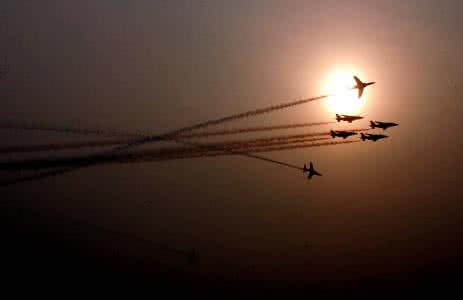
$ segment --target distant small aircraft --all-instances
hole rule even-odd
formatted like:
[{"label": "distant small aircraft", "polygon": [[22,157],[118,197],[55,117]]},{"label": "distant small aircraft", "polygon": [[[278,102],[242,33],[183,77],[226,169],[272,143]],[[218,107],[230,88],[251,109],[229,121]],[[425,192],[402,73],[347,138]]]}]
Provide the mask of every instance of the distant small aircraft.
[{"label": "distant small aircraft", "polygon": [[353,77],[356,82],[356,85],[351,89],[358,89],[358,98],[362,98],[361,97],[363,93],[364,88],[370,85],[375,84],[375,82],[369,82],[365,83],[360,80],[357,76],[353,76]]},{"label": "distant small aircraft", "polygon": [[193,248],[189,250],[186,255],[188,264],[195,264],[198,260],[197,253],[196,255],[196,250]]},{"label": "distant small aircraft", "polygon": [[369,140],[376,142],[377,140],[389,137],[387,135],[377,134],[367,134],[361,133],[361,137],[362,141]]},{"label": "distant small aircraft", "polygon": [[340,137],[341,138],[345,139],[350,136],[357,135],[357,133],[356,132],[348,131],[335,131],[331,130],[330,133],[332,138]]},{"label": "distant small aircraft", "polygon": [[310,162],[310,166],[308,169],[304,163],[303,172],[307,177],[309,179],[311,179],[314,175],[318,176],[322,176],[323,175],[319,173],[314,169],[313,164],[314,163]]},{"label": "distant small aircraft", "polygon": [[348,123],[352,123],[353,121],[362,119],[365,117],[358,116],[342,115],[336,114],[336,118],[337,122],[343,121],[347,121]]},{"label": "distant small aircraft", "polygon": [[373,129],[377,128],[381,128],[381,129],[385,130],[390,127],[398,126],[399,124],[391,122],[386,122],[374,121],[370,121],[370,127]]}]

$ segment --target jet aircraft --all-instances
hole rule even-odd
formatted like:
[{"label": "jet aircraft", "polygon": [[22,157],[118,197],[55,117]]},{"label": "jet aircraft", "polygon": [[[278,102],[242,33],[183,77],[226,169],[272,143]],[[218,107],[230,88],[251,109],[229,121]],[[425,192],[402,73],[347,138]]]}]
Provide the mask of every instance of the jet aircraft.
[{"label": "jet aircraft", "polygon": [[314,176],[321,176],[323,175],[319,173],[314,169],[313,164],[314,163],[310,162],[310,166],[308,169],[304,163],[303,172],[307,177],[309,179],[310,179]]},{"label": "jet aircraft", "polygon": [[360,80],[357,76],[353,76],[353,77],[356,82],[356,85],[351,89],[358,89],[358,98],[362,98],[361,97],[363,93],[364,88],[370,85],[375,84],[375,82],[369,82],[365,83]]},{"label": "jet aircraft", "polygon": [[189,250],[188,251],[186,254],[188,264],[195,264],[198,260],[198,256],[197,256],[195,248],[193,248]]},{"label": "jet aircraft", "polygon": [[371,134],[361,133],[361,137],[362,141],[369,140],[376,142],[376,141],[381,139],[389,137],[387,135],[377,134]]},{"label": "jet aircraft", "polygon": [[332,138],[340,137],[341,138],[345,139],[350,136],[357,135],[357,133],[356,132],[348,131],[335,131],[331,130],[330,133]]},{"label": "jet aircraft", "polygon": [[391,122],[386,122],[374,121],[370,121],[370,126],[372,129],[379,128],[383,129],[384,130],[388,129],[390,127],[398,126],[399,124]]},{"label": "jet aircraft", "polygon": [[352,123],[353,121],[363,119],[363,117],[359,116],[342,115],[336,114],[336,118],[337,122],[343,121],[347,121],[348,123]]}]

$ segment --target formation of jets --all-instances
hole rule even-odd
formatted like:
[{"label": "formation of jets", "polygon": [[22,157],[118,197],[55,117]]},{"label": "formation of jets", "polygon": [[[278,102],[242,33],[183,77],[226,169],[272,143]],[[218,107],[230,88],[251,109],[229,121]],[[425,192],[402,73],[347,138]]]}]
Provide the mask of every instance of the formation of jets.
[{"label": "formation of jets", "polygon": [[347,123],[352,123],[353,121],[363,119],[363,117],[359,116],[342,115],[336,114],[336,118],[337,122],[344,121],[349,122]]},{"label": "formation of jets", "polygon": [[377,128],[381,128],[381,129],[385,130],[390,127],[398,126],[399,124],[391,122],[386,122],[374,121],[370,121],[370,127],[373,129]]},{"label": "formation of jets", "polygon": [[[375,84],[375,82],[363,82],[356,76],[352,76],[357,84],[351,88],[354,89],[358,89],[358,98],[361,98],[365,87]],[[399,124],[391,122],[387,122],[375,121],[371,120],[370,125],[371,129],[380,128],[384,131],[391,127],[399,126]],[[375,142],[381,139],[387,138],[389,136],[382,134],[378,134],[360,133],[360,137],[362,141],[370,140]],[[357,135],[357,132],[351,131],[342,131],[330,130],[330,134],[333,139],[337,137],[345,139],[351,136]],[[302,169],[304,174],[309,180],[314,176],[323,176],[315,170],[311,161],[308,169],[305,163]],[[345,121],[346,122],[351,123],[354,121],[363,119],[364,117],[360,116],[342,115],[336,114],[336,118],[337,122]]]},{"label": "formation of jets", "polygon": [[330,133],[333,139],[334,138],[339,137],[345,139],[350,136],[357,135],[357,133],[356,132],[348,131],[337,131],[331,130]]}]

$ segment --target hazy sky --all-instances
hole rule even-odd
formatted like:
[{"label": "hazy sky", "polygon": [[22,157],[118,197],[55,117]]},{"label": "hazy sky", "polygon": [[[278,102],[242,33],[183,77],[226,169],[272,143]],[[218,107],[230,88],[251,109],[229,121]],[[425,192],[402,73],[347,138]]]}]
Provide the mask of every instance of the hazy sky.
[{"label": "hazy sky", "polygon": [[[365,91],[367,102],[359,112],[367,118],[350,128],[364,128],[370,119],[398,122],[400,126],[387,131],[391,138],[377,143],[364,143],[263,154],[299,165],[312,159],[323,176],[309,182],[297,171],[242,157],[209,158],[87,168],[71,174],[3,189],[11,214],[19,207],[42,215],[71,216],[79,220],[131,233],[179,248],[196,247],[200,253],[240,265],[257,264],[257,270],[277,277],[286,272],[299,280],[311,271],[332,274],[342,269],[354,277],[359,274],[410,272],[439,266],[461,251],[462,203],[462,137],[461,133],[463,61],[463,5],[461,1],[116,1],[38,1],[4,0],[0,6],[0,56],[7,56],[11,71],[0,83],[0,120],[33,122],[39,124],[160,133],[206,120],[282,102],[319,95],[328,73],[338,70],[354,70],[363,79],[378,83]],[[220,127],[328,121],[334,117],[320,101]],[[0,145],[75,140],[76,136],[1,130]],[[300,129],[300,132],[323,131],[332,127]],[[331,128],[349,128],[335,125]]]}]

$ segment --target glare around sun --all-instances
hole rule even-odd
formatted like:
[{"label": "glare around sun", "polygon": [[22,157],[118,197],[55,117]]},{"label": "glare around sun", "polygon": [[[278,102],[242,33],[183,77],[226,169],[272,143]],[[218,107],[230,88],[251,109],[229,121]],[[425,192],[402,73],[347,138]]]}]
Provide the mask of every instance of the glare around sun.
[{"label": "glare around sun", "polygon": [[328,75],[323,83],[322,94],[330,94],[334,95],[325,100],[325,105],[329,112],[341,114],[358,114],[361,112],[361,108],[367,99],[366,95],[364,94],[361,99],[357,99],[358,91],[352,88],[355,84],[353,77],[356,73],[345,71],[337,71]]}]

